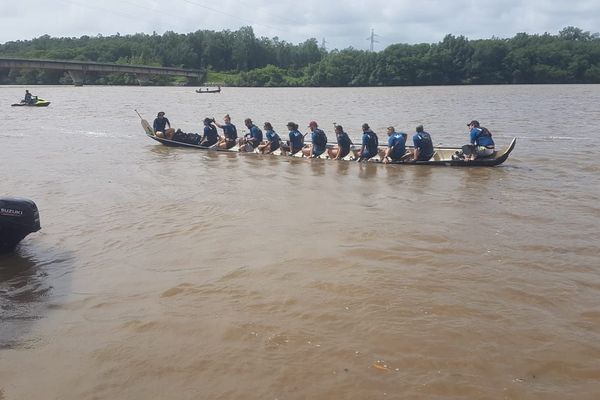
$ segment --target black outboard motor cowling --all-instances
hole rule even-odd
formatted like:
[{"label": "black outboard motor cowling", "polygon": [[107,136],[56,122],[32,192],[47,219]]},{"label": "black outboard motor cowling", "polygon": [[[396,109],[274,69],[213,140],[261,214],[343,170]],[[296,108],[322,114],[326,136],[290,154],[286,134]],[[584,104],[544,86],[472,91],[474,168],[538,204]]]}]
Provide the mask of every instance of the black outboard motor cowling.
[{"label": "black outboard motor cowling", "polygon": [[41,229],[38,209],[35,203],[31,200],[18,198],[0,198],[0,252],[5,252],[12,251],[21,240],[31,233],[39,231]]}]

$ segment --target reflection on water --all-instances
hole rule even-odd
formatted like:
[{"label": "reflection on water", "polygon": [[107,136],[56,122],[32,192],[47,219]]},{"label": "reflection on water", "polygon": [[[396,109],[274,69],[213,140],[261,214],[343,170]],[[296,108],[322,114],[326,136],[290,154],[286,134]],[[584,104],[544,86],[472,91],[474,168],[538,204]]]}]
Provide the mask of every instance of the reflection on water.
[{"label": "reflection on water", "polygon": [[365,162],[356,163],[360,166],[358,166],[358,176],[359,178],[369,180],[376,177],[381,167],[379,165],[372,163]]},{"label": "reflection on water", "polygon": [[313,176],[317,177],[325,175],[326,169],[326,161],[322,160],[307,160],[309,163],[312,173]]},{"label": "reflection on water", "polygon": [[61,291],[68,290],[70,284],[71,256],[65,253],[58,252],[54,249],[49,249],[33,242],[40,239],[40,234],[32,234],[19,245],[13,253],[0,254],[0,349],[16,348],[28,345],[37,340],[30,332],[38,320],[46,316],[49,304],[56,296],[53,292],[56,287]]},{"label": "reflection on water", "polygon": [[0,254],[0,348],[9,348],[17,345],[29,326],[30,321],[40,318],[38,306],[51,289],[45,281],[46,273],[37,267],[36,263],[29,257],[24,257],[18,254]]}]

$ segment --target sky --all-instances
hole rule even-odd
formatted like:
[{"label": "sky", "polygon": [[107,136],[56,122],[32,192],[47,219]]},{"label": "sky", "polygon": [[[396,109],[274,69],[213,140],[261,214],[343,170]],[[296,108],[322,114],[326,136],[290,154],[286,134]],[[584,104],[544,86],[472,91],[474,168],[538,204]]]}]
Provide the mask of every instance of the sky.
[{"label": "sky", "polygon": [[163,33],[167,31],[186,33],[202,30],[236,30],[243,26],[252,26],[256,37],[277,38],[296,44],[314,37],[329,50],[346,48],[369,49],[371,30],[375,33],[374,51],[382,50],[393,43],[438,43],[446,34],[463,35],[470,39],[509,38],[520,32],[557,34],[565,26],[574,26],[593,33],[600,31],[600,0],[419,0],[211,0],[104,0],[100,1],[80,0],[0,0],[0,43],[18,40],[27,40],[47,34],[54,37],[71,37],[142,33]]}]

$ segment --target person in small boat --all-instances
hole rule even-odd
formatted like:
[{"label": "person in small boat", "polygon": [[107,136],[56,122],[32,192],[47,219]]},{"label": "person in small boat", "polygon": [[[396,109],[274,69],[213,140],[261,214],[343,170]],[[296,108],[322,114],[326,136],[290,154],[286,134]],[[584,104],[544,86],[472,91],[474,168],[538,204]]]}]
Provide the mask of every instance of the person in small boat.
[{"label": "person in small boat", "polygon": [[[153,129],[156,136],[165,138],[172,139],[175,131],[171,126],[170,121],[165,116],[165,112],[160,111],[155,119],[153,123]],[[168,128],[165,127],[168,126]]]},{"label": "person in small boat", "polygon": [[248,133],[241,139],[240,144],[240,152],[245,147],[242,145],[248,144],[252,146],[252,149],[256,149],[263,141],[263,134],[261,130],[254,124],[250,118],[246,118],[244,122],[246,127],[249,129],[249,133]]},{"label": "person in small boat", "polygon": [[308,126],[310,130],[312,144],[308,147],[303,149],[303,155],[307,157],[314,158],[318,157],[326,151],[327,137],[323,130],[319,128],[316,121],[311,121]]},{"label": "person in small boat", "polygon": [[387,127],[388,143],[388,147],[385,151],[383,158],[384,163],[392,162],[396,162],[402,160],[406,155],[406,142],[407,134],[402,132],[396,132],[394,126]]},{"label": "person in small boat", "polygon": [[337,160],[341,159],[345,157],[350,153],[351,145],[353,144],[347,133],[343,131],[343,126],[339,125],[335,125],[335,131],[337,142],[337,146],[334,147],[327,150],[328,152],[328,156],[332,159]]},{"label": "person in small boat", "polygon": [[281,140],[278,134],[274,130],[270,122],[265,122],[264,127],[266,139],[265,143],[258,145],[258,151],[264,154],[268,154],[280,148]]},{"label": "person in small boat", "polygon": [[363,161],[368,160],[377,155],[379,150],[378,147],[378,138],[375,132],[374,133],[366,122],[362,126],[363,133],[362,138],[362,145],[357,155],[357,161]]},{"label": "person in small boat", "polygon": [[231,118],[228,113],[223,117],[224,123],[222,124],[216,123],[213,118],[215,125],[223,130],[223,137],[219,139],[219,143],[218,147],[221,149],[229,149],[233,147],[237,144],[238,135],[237,134],[237,130],[234,124],[231,123]]},{"label": "person in small boat", "polygon": [[289,141],[286,143],[282,143],[280,146],[284,154],[289,153],[289,155],[293,155],[303,149],[304,143],[304,135],[298,131],[298,124],[292,122],[288,122],[287,127],[289,131]]},{"label": "person in small boat", "polygon": [[413,143],[414,147],[413,156],[413,161],[427,161],[433,156],[434,152],[432,140],[430,134],[425,131],[423,125],[418,125],[416,128],[416,132],[413,137]]},{"label": "person in small boat", "polygon": [[203,120],[204,126],[203,135],[201,140],[199,144],[200,146],[209,147],[214,145],[218,143],[219,138],[218,134],[217,129],[214,124],[214,119],[208,117]]},{"label": "person in small boat", "polygon": [[477,120],[473,120],[466,125],[470,128],[470,144],[462,147],[466,157],[465,160],[468,161],[491,156],[495,150],[495,144],[492,138],[491,132],[486,128],[481,126]]}]

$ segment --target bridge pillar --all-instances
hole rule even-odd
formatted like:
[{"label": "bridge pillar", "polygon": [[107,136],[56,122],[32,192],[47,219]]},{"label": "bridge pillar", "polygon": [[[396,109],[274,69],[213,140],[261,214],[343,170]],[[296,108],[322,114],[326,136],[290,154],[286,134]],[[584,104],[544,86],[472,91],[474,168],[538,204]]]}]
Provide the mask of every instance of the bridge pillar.
[{"label": "bridge pillar", "polygon": [[135,74],[139,84],[143,86],[147,86],[150,82],[150,76],[149,74],[137,73]]},{"label": "bridge pillar", "polygon": [[85,76],[85,72],[84,71],[74,70],[68,70],[68,72],[75,86],[83,86]]}]

